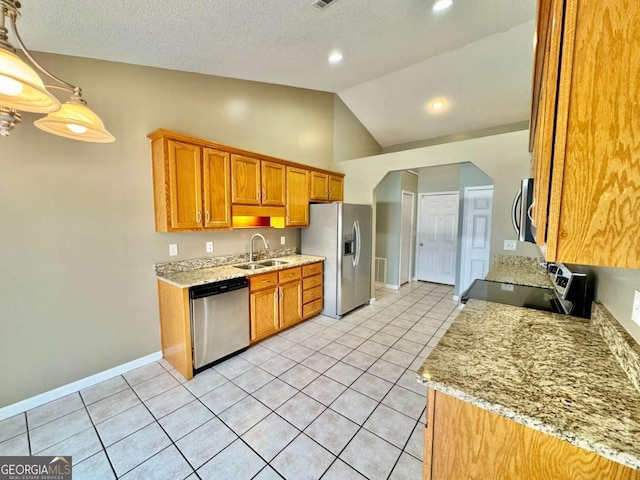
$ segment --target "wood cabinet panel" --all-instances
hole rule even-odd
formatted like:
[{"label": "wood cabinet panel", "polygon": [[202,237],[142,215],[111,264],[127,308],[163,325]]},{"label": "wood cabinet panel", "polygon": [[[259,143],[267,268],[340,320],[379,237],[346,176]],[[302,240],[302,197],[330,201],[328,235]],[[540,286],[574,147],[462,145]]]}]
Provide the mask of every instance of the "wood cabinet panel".
[{"label": "wood cabinet panel", "polygon": [[201,164],[201,149],[196,146],[172,140],[168,140],[167,148],[168,160],[170,203],[170,229],[198,229],[201,224],[201,186],[202,179]]},{"label": "wood cabinet panel", "polygon": [[187,380],[193,378],[193,366],[191,353],[190,306],[188,289],[176,287],[165,282],[157,280],[161,333],[161,340],[163,357],[181,373]]},{"label": "wood cabinet panel", "polygon": [[260,205],[261,201],[261,169],[260,160],[254,158],[238,155],[231,155],[232,167],[232,203],[236,204],[253,205]]},{"label": "wood cabinet panel", "polygon": [[231,228],[230,193],[230,172],[229,153],[177,140],[169,136],[160,136],[152,139],[152,153],[154,188],[155,228],[159,232],[174,232],[226,229]]},{"label": "wood cabinet panel", "polygon": [[203,192],[204,214],[204,228],[208,229],[231,228],[230,156],[229,153],[204,147],[202,160],[203,170]]},{"label": "wood cabinet panel", "polygon": [[329,176],[324,173],[311,171],[310,176],[310,189],[309,194],[310,200],[315,201],[328,201],[329,193]]},{"label": "wood cabinet panel", "polygon": [[308,170],[286,166],[286,217],[285,226],[290,227],[304,227],[309,225],[309,174]]},{"label": "wood cabinet panel", "polygon": [[281,328],[285,328],[294,325],[302,320],[302,304],[301,299],[302,293],[301,282],[299,279],[294,281],[280,285],[280,324]]},{"label": "wood cabinet panel", "polygon": [[468,479],[473,480],[503,479],[518,480],[542,479],[565,480],[600,480],[604,478],[614,480],[640,480],[640,473],[629,468],[518,423],[442,393],[430,390],[428,415],[425,441],[424,478],[430,480]]},{"label": "wood cabinet panel", "polygon": [[301,267],[296,267],[287,269],[278,272],[278,280],[280,284],[299,279],[301,278]]},{"label": "wood cabinet panel", "polygon": [[303,319],[307,319],[314,316],[319,314],[322,310],[323,306],[322,298],[315,300],[310,302],[303,305]]},{"label": "wood cabinet panel", "polygon": [[266,337],[276,332],[279,328],[279,291],[277,287],[271,287],[257,291],[250,292],[250,339],[252,342]]},{"label": "wood cabinet panel", "polygon": [[305,304],[318,299],[321,299],[323,292],[321,284],[320,286],[314,287],[303,291],[303,295],[302,300],[303,304]]},{"label": "wood cabinet panel", "polygon": [[536,119],[533,137],[535,192],[534,220],[537,226],[539,243],[544,242],[546,229],[546,258],[550,261],[628,268],[640,268],[640,176],[640,116],[636,113],[640,100],[640,3],[626,0],[541,0],[538,10],[538,35],[546,35],[536,56],[534,80],[535,84],[532,120]]},{"label": "wood cabinet panel", "polygon": [[302,266],[302,273],[303,277],[306,277],[322,273],[322,269],[323,265],[322,262],[317,262],[319,263],[315,263],[307,265]]},{"label": "wood cabinet panel", "polygon": [[278,272],[265,273],[267,274],[256,275],[249,277],[250,291],[254,291],[272,287],[276,287],[278,284]]},{"label": "wood cabinet panel", "polygon": [[261,161],[261,181],[262,191],[261,204],[267,206],[285,206],[285,187],[286,183],[285,166],[274,162]]},{"label": "wood cabinet panel", "polygon": [[334,175],[329,175],[329,201],[333,202],[334,201],[343,201],[343,177]]},{"label": "wood cabinet panel", "polygon": [[303,279],[303,287],[305,290],[313,288],[318,286],[322,286],[323,282],[323,278],[321,274],[320,275],[316,275],[306,278]]}]

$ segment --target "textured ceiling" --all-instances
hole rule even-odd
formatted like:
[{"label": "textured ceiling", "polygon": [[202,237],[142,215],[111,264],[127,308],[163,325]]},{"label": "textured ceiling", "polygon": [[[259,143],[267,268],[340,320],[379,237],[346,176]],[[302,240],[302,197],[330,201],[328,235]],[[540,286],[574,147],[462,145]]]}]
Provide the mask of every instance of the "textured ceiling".
[{"label": "textured ceiling", "polygon": [[[253,0],[24,0],[19,27],[24,41],[31,50],[57,53],[267,82],[338,93],[382,145],[389,145],[433,137],[438,132],[491,126],[513,120],[525,120],[522,89],[528,92],[531,72],[531,43],[536,0],[456,0],[453,7],[443,12],[433,13],[431,0],[338,0],[323,12],[313,8],[310,0],[273,0],[269,2]],[[446,85],[456,104],[445,124],[426,126],[417,113],[425,99],[445,91]],[[486,97],[502,91],[509,96],[494,106],[495,119],[480,119],[487,105]],[[340,65],[330,65],[326,58],[332,50],[340,50],[345,58]],[[377,110],[371,99],[379,98],[380,89],[388,94]],[[528,57],[521,59],[522,43],[528,44]],[[483,38],[502,33],[493,39],[483,43]]]}]

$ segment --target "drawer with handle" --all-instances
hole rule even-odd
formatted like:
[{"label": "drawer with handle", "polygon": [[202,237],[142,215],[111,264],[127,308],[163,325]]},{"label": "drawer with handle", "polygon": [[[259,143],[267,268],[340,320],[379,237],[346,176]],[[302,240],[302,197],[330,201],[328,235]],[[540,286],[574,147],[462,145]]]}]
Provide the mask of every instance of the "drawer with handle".
[{"label": "drawer with handle", "polygon": [[250,287],[250,291],[255,291],[260,290],[266,288],[273,287],[278,285],[278,272],[273,272],[264,274],[251,276],[249,277]]},{"label": "drawer with handle", "polygon": [[322,273],[322,264],[320,261],[319,263],[309,264],[311,265],[306,265],[302,267],[302,273],[303,277],[307,277],[321,273]]},{"label": "drawer with handle", "polygon": [[307,318],[315,315],[321,312],[323,303],[321,298],[314,301],[303,305],[303,318]]},{"label": "drawer with handle", "polygon": [[314,276],[305,278],[303,280],[303,290],[307,290],[318,286],[321,286],[323,281],[323,276],[320,274]]},{"label": "drawer with handle", "polygon": [[318,299],[322,298],[322,286],[318,286],[303,291],[303,298],[302,303],[305,304]]},{"label": "drawer with handle", "polygon": [[291,281],[296,280],[301,278],[301,267],[294,268],[288,269],[278,272],[278,279],[279,283],[285,283]]}]

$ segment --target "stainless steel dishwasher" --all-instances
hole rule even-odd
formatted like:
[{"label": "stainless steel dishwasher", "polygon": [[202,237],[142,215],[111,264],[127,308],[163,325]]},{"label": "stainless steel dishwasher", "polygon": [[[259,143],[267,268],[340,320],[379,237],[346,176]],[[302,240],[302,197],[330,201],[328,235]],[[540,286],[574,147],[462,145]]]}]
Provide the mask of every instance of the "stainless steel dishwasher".
[{"label": "stainless steel dishwasher", "polygon": [[248,281],[245,277],[241,277],[199,286],[191,287],[189,291],[190,299],[193,359],[193,367],[195,373],[211,364],[248,347],[250,341],[249,324],[249,312]]}]

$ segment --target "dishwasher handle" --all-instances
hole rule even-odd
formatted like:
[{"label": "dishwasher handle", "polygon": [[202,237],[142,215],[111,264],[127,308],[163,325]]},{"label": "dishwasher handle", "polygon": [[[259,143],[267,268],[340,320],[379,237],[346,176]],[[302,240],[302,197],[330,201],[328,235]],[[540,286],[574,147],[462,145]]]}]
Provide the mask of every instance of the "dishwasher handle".
[{"label": "dishwasher handle", "polygon": [[212,283],[191,287],[189,290],[189,296],[191,300],[217,295],[248,287],[248,281],[246,277],[238,277],[240,278],[235,278]]}]

